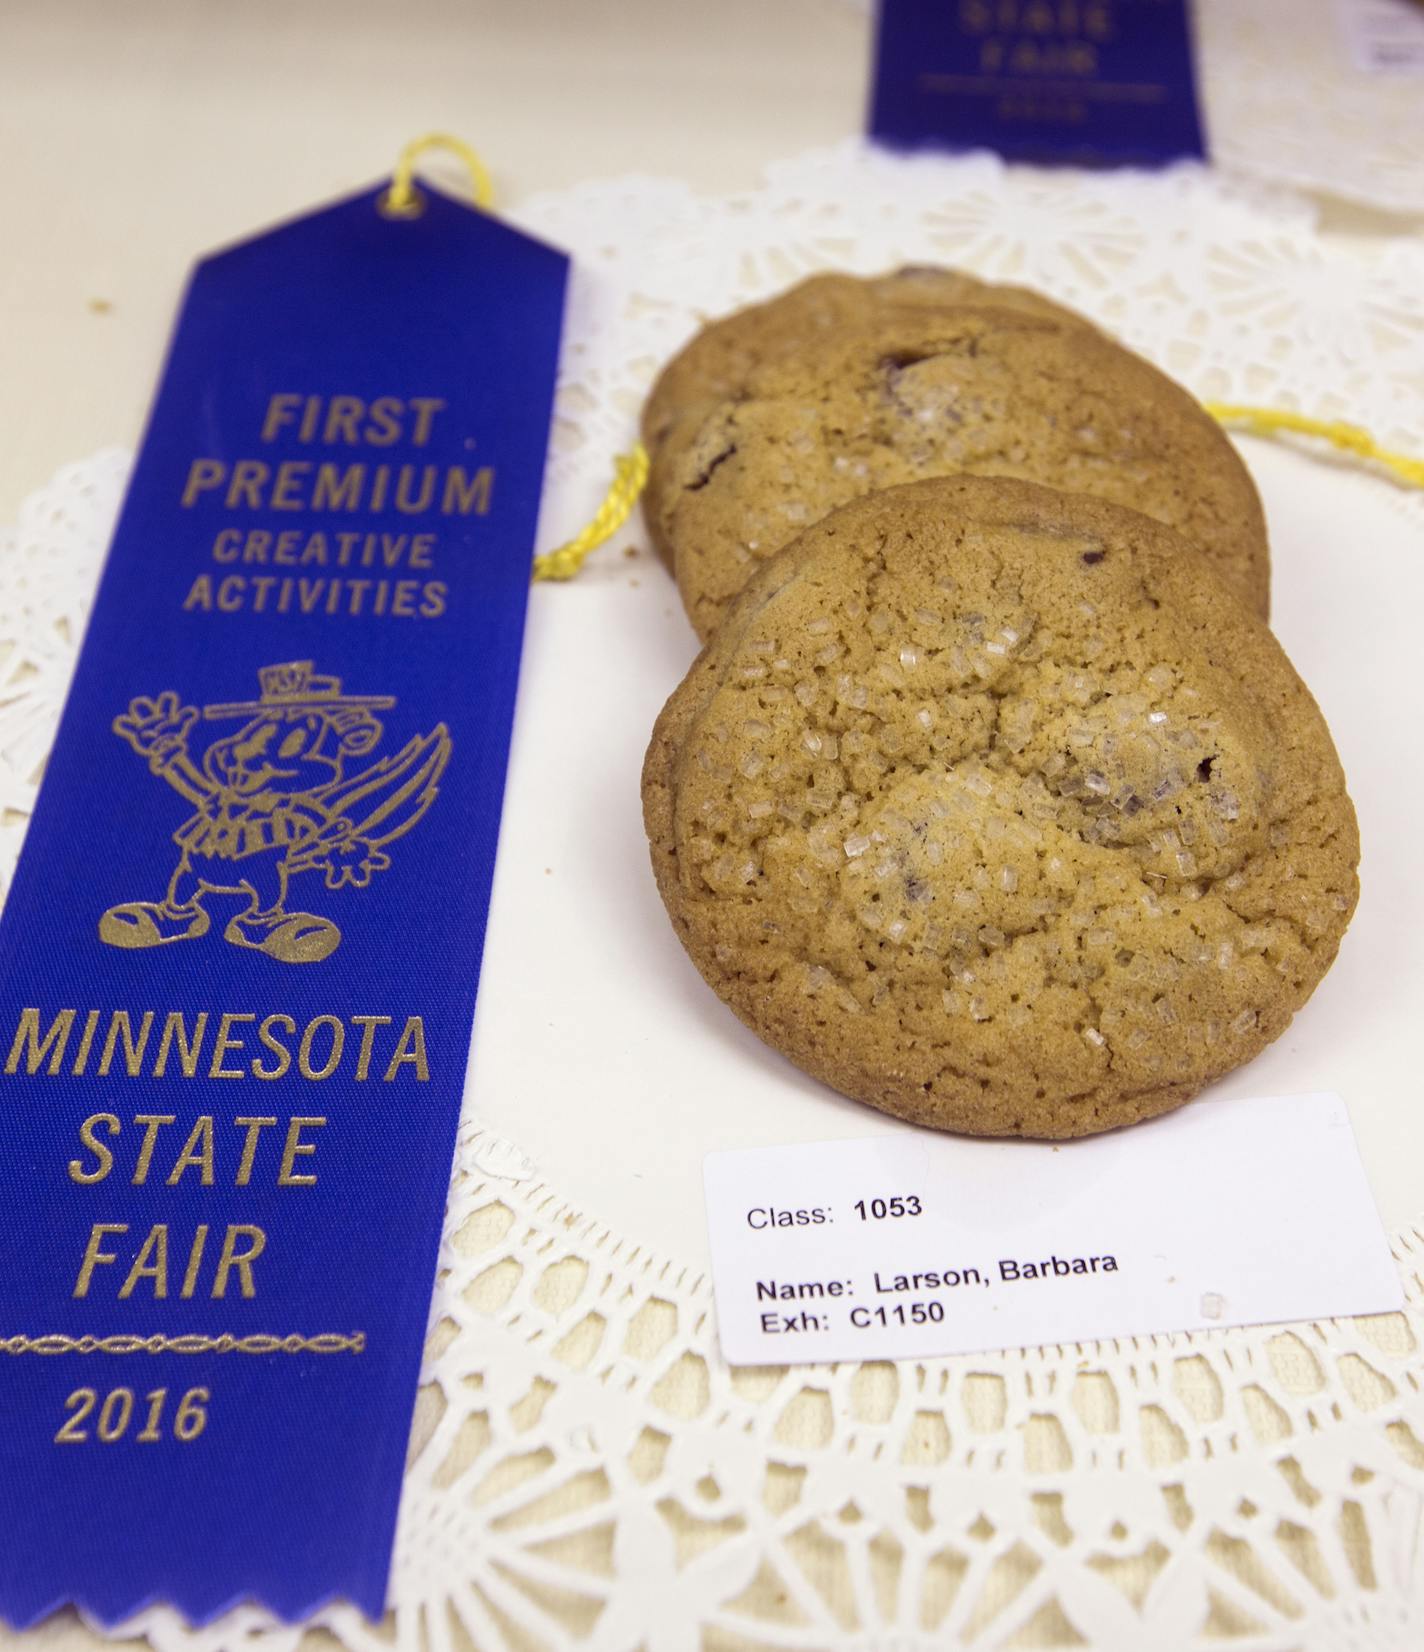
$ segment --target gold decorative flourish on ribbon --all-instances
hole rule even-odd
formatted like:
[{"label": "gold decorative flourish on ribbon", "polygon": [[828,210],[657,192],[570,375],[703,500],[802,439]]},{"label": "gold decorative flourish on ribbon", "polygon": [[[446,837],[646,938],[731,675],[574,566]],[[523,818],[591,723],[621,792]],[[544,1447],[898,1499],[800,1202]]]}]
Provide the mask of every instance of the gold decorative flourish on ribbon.
[{"label": "gold decorative flourish on ribbon", "polygon": [[348,1334],[331,1332],[312,1335],[256,1333],[239,1335],[226,1332],[214,1335],[200,1333],[135,1335],[125,1334],[72,1336],[62,1333],[47,1333],[34,1338],[23,1333],[0,1337],[0,1354],[54,1356],[70,1354],[91,1355],[239,1353],[257,1355],[277,1353],[358,1354],[365,1350],[366,1334],[360,1331]]}]

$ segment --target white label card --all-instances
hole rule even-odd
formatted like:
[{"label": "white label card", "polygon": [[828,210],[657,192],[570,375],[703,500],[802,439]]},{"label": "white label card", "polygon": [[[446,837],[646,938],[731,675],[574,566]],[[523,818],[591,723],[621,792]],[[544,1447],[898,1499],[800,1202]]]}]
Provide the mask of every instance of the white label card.
[{"label": "white label card", "polygon": [[1401,1278],[1374,1206],[1343,1101],[1333,1094],[1200,1103],[1134,1129],[1061,1144],[979,1140],[913,1130],[871,1138],[713,1153],[703,1163],[722,1353],[731,1364],[786,1364],[928,1356],[1238,1325],[1319,1319],[1398,1310],[1404,1302]]},{"label": "white label card", "polygon": [[1350,54],[1356,68],[1370,74],[1424,75],[1424,7],[1415,0],[1337,0],[1338,13]]}]

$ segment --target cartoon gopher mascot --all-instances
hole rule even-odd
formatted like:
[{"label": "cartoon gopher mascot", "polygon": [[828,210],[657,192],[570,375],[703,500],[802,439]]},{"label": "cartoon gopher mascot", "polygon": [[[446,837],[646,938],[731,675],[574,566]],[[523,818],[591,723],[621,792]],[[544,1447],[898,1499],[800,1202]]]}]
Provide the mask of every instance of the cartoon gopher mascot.
[{"label": "cartoon gopher mascot", "polygon": [[204,903],[211,892],[247,898],[224,928],[224,939],[290,964],[321,961],[338,947],[342,932],[329,918],[288,908],[289,881],[298,873],[322,871],[328,889],[368,886],[373,873],[389,867],[385,846],[413,828],[433,803],[452,747],[445,724],[409,741],[401,751],[347,774],[351,761],[367,756],[380,741],[384,726],[372,713],[395,706],[392,696],[344,695],[340,678],[315,674],[310,660],[263,667],[258,701],[204,706],[204,720],[244,719],[238,731],[210,743],[196,763],[189,754],[188,737],[200,714],[171,691],[135,699],[112,727],[163,779],[197,808],[173,837],[180,854],[161,901],[132,900],[111,906],[98,922],[101,941],[118,948],[148,948],[202,937],[211,923]]}]

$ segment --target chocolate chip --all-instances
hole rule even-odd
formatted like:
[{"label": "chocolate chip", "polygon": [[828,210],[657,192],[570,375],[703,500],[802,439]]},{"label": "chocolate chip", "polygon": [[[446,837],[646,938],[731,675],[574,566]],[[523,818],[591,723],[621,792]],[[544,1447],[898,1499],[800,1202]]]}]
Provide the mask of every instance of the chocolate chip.
[{"label": "chocolate chip", "polygon": [[699,491],[706,486],[717,469],[737,452],[736,445],[731,445],[708,461],[697,478],[686,484],[687,491]]}]

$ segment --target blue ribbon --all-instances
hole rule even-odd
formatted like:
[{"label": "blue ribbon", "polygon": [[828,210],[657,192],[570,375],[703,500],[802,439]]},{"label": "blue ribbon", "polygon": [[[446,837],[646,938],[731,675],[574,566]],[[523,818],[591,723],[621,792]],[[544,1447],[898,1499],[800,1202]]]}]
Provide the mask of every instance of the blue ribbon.
[{"label": "blue ribbon", "polygon": [[0,931],[0,1092],[6,1124],[0,1170],[0,1614],[22,1626],[69,1601],[112,1623],[159,1599],[199,1622],[246,1598],[295,1619],[335,1596],[380,1613],[460,1105],[495,851],[557,357],[567,259],[498,222],[426,190],[421,215],[395,221],[365,192],[200,264],[190,286]]},{"label": "blue ribbon", "polygon": [[1187,0],[881,0],[870,121],[872,135],[894,146],[938,145],[954,149],[992,148],[1009,157],[1094,164],[1157,163],[1205,153],[1196,92]]}]

